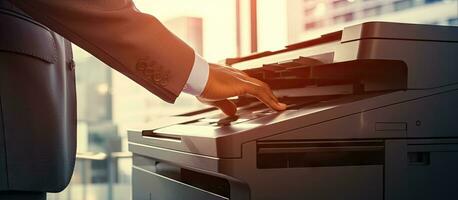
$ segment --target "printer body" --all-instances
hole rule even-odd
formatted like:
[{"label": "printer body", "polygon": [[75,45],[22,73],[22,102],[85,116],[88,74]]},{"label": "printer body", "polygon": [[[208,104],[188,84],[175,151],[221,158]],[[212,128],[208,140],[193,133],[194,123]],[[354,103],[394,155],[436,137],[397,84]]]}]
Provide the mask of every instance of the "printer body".
[{"label": "printer body", "polygon": [[282,50],[262,53],[240,58],[227,60],[227,65],[241,70],[269,84],[277,96],[289,106],[285,111],[277,112],[271,110],[251,97],[240,97],[235,100],[239,108],[236,117],[226,117],[213,107],[166,118],[156,125],[128,131],[129,150],[133,152],[133,199],[179,200],[184,199],[215,200],[232,199],[236,200],[317,199],[324,200],[347,199],[357,200],[432,199],[458,199],[458,108],[455,104],[458,100],[458,27],[405,24],[382,22],[369,22],[345,28],[341,31],[324,35],[319,38],[291,45]]}]

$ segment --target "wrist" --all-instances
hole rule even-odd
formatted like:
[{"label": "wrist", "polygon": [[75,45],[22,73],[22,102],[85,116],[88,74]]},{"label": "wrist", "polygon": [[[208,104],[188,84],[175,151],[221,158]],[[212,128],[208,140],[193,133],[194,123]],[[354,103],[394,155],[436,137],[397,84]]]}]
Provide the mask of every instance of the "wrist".
[{"label": "wrist", "polygon": [[188,78],[188,79],[182,91],[182,92],[196,96],[200,96],[204,91],[206,87],[208,81],[209,75],[209,69],[210,67],[208,63],[201,56],[196,53],[195,52],[195,57],[193,66]]}]

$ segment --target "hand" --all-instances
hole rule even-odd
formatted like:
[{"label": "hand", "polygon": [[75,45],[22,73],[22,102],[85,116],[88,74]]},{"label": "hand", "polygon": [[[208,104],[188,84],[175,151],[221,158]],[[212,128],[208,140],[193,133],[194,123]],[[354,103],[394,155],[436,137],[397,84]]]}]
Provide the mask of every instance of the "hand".
[{"label": "hand", "polygon": [[209,75],[206,86],[200,97],[197,97],[199,101],[216,107],[222,110],[226,115],[231,116],[235,115],[237,109],[235,104],[231,101],[227,100],[227,98],[236,96],[251,95],[255,97],[266,105],[272,109],[280,111],[286,109],[286,105],[279,102],[267,84],[249,76],[245,73],[239,70],[233,68],[221,66],[214,64],[210,64]]}]

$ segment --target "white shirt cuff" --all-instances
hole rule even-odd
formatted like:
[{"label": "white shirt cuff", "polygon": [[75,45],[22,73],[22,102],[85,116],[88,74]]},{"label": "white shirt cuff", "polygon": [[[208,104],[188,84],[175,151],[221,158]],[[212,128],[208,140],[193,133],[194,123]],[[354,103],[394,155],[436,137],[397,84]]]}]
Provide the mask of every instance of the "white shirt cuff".
[{"label": "white shirt cuff", "polygon": [[196,96],[200,96],[201,94],[204,90],[205,89],[209,74],[209,65],[201,56],[196,53],[195,52],[195,57],[194,64],[191,71],[187,81],[182,91],[182,92]]}]

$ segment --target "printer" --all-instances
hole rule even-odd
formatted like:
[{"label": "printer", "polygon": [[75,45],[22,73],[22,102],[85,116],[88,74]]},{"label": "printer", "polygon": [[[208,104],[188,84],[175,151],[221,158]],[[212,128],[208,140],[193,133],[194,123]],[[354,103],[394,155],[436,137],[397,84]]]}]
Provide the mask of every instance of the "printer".
[{"label": "printer", "polygon": [[132,191],[134,200],[154,199],[163,200],[301,200],[305,199],[324,200],[348,199],[355,200],[438,199],[458,199],[458,27],[380,22],[369,22],[344,28],[343,30],[323,35],[318,38],[291,45],[281,50],[264,52],[244,57],[226,60],[227,65],[241,70],[269,84],[275,93],[288,107],[284,112],[273,111],[249,95],[233,99],[238,106],[237,117],[228,117],[212,107],[162,119],[160,124],[128,131],[129,149],[133,154]]}]

